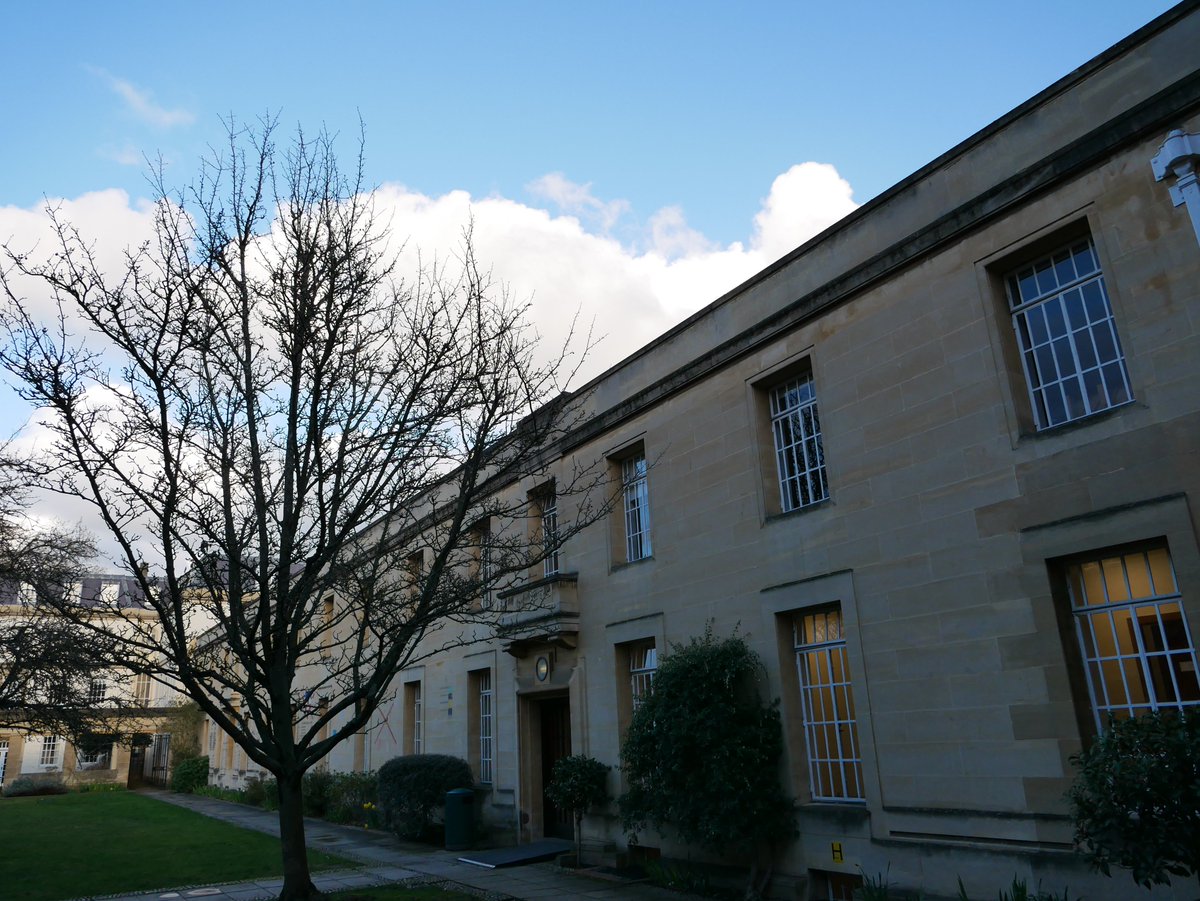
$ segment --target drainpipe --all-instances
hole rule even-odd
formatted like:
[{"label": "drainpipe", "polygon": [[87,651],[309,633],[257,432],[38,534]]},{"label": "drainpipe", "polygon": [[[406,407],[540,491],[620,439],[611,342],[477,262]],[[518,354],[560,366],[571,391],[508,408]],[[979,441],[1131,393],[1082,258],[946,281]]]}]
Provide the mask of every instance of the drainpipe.
[{"label": "drainpipe", "polygon": [[1158,152],[1151,161],[1152,170],[1156,181],[1162,181],[1170,176],[1174,177],[1175,183],[1167,187],[1175,207],[1186,205],[1198,242],[1200,242],[1200,184],[1196,178],[1200,167],[1200,134],[1189,134],[1178,128],[1171,131]]}]

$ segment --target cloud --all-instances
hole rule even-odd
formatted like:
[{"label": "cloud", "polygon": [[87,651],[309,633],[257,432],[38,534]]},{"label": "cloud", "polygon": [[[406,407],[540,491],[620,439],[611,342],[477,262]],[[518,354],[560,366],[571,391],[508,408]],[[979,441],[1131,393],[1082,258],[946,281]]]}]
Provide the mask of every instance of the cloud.
[{"label": "cloud", "polygon": [[852,200],[852,187],[838,173],[834,166],[825,163],[806,162],[793,166],[774,180],[770,191],[754,221],[755,232],[751,245],[773,262],[858,207]]},{"label": "cloud", "polygon": [[620,218],[631,210],[628,201],[620,199],[605,202],[595,197],[591,191],[591,183],[581,184],[570,181],[560,171],[541,176],[525,186],[534,197],[550,201],[565,213],[597,222],[604,233],[610,231]]},{"label": "cloud", "polygon": [[[529,303],[529,320],[547,345],[547,357],[567,340],[574,320],[602,339],[580,372],[574,386],[604,371],[854,209],[850,187],[829,164],[803,163],[776,177],[753,223],[747,223],[748,241],[721,245],[689,226],[682,208],[668,207],[654,212],[641,227],[622,222],[621,241],[608,232],[618,217],[634,217],[627,201],[595,198],[589,185],[576,185],[557,173],[536,180],[537,194],[556,208],[556,212],[500,196],[476,198],[461,190],[430,197],[397,183],[384,183],[376,197],[376,209],[391,233],[393,250],[404,246],[401,268],[413,273],[419,260],[450,259],[461,245],[464,226],[471,220],[478,257],[513,296]],[[133,201],[122,191],[108,190],[83,195],[73,200],[52,202],[86,237],[96,239],[95,250],[101,266],[115,272],[124,246],[140,244],[152,234],[154,208],[146,201]],[[0,239],[17,249],[51,250],[54,244],[43,212],[0,206]],[[11,404],[0,404],[0,413],[10,418],[0,431],[9,433],[20,425]],[[61,507],[61,515],[70,521],[81,517],[79,506]],[[49,298],[30,297],[41,310],[48,311]]]},{"label": "cloud", "polygon": [[123,100],[127,109],[138,118],[151,125],[162,128],[168,128],[190,124],[195,121],[195,114],[183,108],[169,109],[157,104],[152,100],[149,92],[100,68],[89,68],[93,73],[105,81],[113,92]]},{"label": "cloud", "polygon": [[99,148],[97,152],[99,156],[124,166],[142,166],[146,164],[146,159],[142,152],[131,144],[126,144],[119,147],[112,145],[105,145]]}]

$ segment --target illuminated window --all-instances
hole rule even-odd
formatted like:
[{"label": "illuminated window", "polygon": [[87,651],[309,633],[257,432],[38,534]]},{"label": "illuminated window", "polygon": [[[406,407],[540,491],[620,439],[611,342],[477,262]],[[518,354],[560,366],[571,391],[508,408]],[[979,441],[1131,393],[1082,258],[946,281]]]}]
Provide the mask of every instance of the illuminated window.
[{"label": "illuminated window", "polygon": [[863,801],[862,763],[842,619],[840,607],[830,607],[798,615],[793,622],[794,645],[804,723],[812,799],[831,801]]},{"label": "illuminated window", "polygon": [[1181,604],[1182,599],[1169,552],[1164,545],[1089,559],[1067,566],[1067,581],[1073,617],[1086,673],[1096,725],[1101,729],[1109,717],[1124,718],[1149,711],[1176,709],[1200,704],[1200,686],[1197,679],[1197,656]]}]

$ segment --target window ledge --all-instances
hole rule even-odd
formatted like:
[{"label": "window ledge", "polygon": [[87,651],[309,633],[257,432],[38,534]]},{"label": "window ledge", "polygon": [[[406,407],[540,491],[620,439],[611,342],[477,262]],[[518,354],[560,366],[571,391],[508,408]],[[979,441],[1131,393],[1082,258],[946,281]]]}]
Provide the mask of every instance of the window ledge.
[{"label": "window ledge", "polygon": [[615,572],[646,563],[654,561],[655,559],[654,555],[648,555],[637,560],[616,562],[611,565],[610,569],[610,573]]},{"label": "window ledge", "polygon": [[1030,431],[1022,430],[1018,436],[1018,443],[1022,444],[1027,442],[1038,441],[1066,434],[1104,422],[1116,417],[1132,407],[1138,406],[1145,408],[1145,404],[1139,404],[1136,398],[1125,402],[1071,421],[1039,430]]},{"label": "window ledge", "polygon": [[825,800],[801,802],[796,804],[794,809],[799,817],[807,819],[815,819],[847,826],[851,826],[869,821],[870,813],[865,800],[849,799],[845,801],[829,801]]},{"label": "window ledge", "polygon": [[786,512],[774,513],[767,515],[764,522],[765,526],[776,522],[790,519],[804,515],[816,510],[826,508],[833,505],[832,498],[828,497],[824,499]]},{"label": "window ledge", "polygon": [[577,583],[579,578],[578,572],[560,572],[553,575],[530,581],[517,586],[497,593],[497,599],[505,600],[527,592],[543,588],[552,587],[560,583]]}]

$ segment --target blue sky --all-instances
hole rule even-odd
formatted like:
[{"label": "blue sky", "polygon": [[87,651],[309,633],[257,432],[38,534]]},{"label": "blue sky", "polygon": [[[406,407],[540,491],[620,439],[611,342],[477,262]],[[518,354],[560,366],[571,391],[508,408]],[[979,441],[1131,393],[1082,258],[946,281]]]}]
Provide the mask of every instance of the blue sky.
[{"label": "blue sky", "polygon": [[[429,255],[452,251],[469,216],[474,218],[477,250],[516,295],[529,300],[531,318],[551,344],[562,340],[575,316],[603,339],[583,370],[584,378],[598,373],[1170,7],[1150,0],[773,3],[314,3],[81,3],[10,3],[0,39],[0,84],[4,84],[0,177],[0,241],[20,250],[48,246],[42,205],[49,198],[95,242],[102,266],[119,264],[121,248],[150,235],[144,157],[163,156],[171,183],[185,184],[208,147],[224,141],[223,116],[252,120],[268,111],[279,116],[282,129],[329,127],[352,153],[360,116],[366,127],[367,174],[399,239]],[[20,442],[37,442],[27,409],[0,384],[0,438],[20,433]],[[77,504],[49,511],[69,520],[88,517]],[[31,285],[30,302],[45,304]]]},{"label": "blue sky", "polygon": [[[747,238],[752,218],[775,176],[806,159],[832,163],[862,203],[1168,8],[1170,4],[1145,0],[1055,0],[1048,2],[959,2],[934,3],[305,3],[22,3],[7,7],[0,70],[6,87],[0,205],[31,206],[44,195],[69,197],[107,186],[143,194],[140,155],[162,153],[185,176],[207,144],[221,138],[220,116],[280,112],[283,121],[354,132],[358,114],[367,122],[369,175],[434,195],[455,189],[534,202],[524,186],[545,173],[559,172],[603,198],[629,200],[631,227],[664,206],[679,205],[693,228],[722,244]],[[113,86],[124,81],[158,109],[180,114],[174,125],[137,112]]]}]

